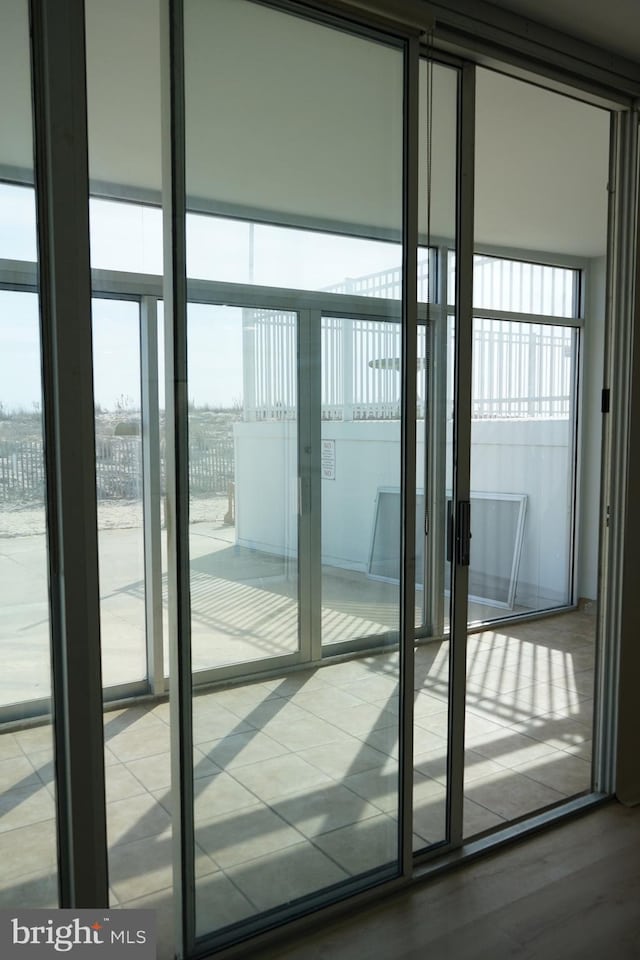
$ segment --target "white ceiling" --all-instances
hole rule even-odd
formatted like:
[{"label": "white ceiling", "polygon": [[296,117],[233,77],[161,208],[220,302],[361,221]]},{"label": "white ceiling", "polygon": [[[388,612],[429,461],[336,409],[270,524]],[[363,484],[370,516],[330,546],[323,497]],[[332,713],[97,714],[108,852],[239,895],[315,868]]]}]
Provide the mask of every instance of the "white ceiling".
[{"label": "white ceiling", "polygon": [[477,69],[476,100],[476,158],[475,231],[477,242],[592,257],[604,254],[606,246],[608,160],[609,156],[609,117],[607,112],[531,85],[484,69]]},{"label": "white ceiling", "polygon": [[574,37],[621,55],[633,61],[640,62],[640,0],[492,0],[493,5],[509,10]]},{"label": "white ceiling", "polygon": [[[389,51],[239,0],[188,0],[187,11],[187,190],[200,198],[392,228],[400,225],[400,141],[401,79],[399,58]],[[478,81],[476,208],[477,242],[586,256],[602,255],[606,244],[608,118],[605,112],[516,81],[480,70]],[[90,157],[93,178],[160,187],[157,25],[153,18],[157,0],[110,0],[87,0]],[[451,84],[452,71],[442,69],[436,76],[433,143],[432,233],[452,237],[455,220],[455,87]],[[424,175],[421,179],[421,212],[425,211]]]},{"label": "white ceiling", "polygon": [[[401,70],[393,51],[380,48],[372,57],[366,43],[238,0],[189,0],[188,110],[188,191],[201,198],[384,227],[399,227],[401,168]],[[598,256],[605,250],[608,119],[605,112],[486,71],[478,71],[476,230],[478,242],[586,256]],[[90,173],[93,179],[134,187],[161,188],[158,0],[86,0]],[[0,38],[0,164],[30,166],[30,105],[25,0],[4,0]],[[436,88],[433,145],[433,233],[451,237],[454,218],[455,92],[442,69]],[[577,7],[572,0],[556,0],[559,8]],[[508,0],[511,6],[525,5],[527,0]],[[626,6],[624,0],[611,0],[610,6]]]}]

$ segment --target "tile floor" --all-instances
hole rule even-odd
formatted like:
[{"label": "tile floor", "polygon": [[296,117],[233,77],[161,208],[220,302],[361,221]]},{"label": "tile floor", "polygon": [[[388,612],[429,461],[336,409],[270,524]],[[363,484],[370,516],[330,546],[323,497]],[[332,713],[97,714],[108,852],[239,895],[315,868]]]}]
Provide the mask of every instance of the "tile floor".
[{"label": "tile floor", "polygon": [[[299,645],[297,564],[237,546],[235,530],[217,519],[193,523],[190,532],[192,635],[192,659],[194,671],[254,661],[257,654],[266,658],[294,653]],[[21,512],[0,511],[0,648],[3,658],[0,709],[6,706],[19,717],[19,704],[50,696],[49,619],[45,534],[26,535],[19,525]],[[144,540],[137,505],[129,527],[107,525],[125,521],[101,515],[119,504],[102,504],[99,536],[102,668],[104,686],[143,681],[146,675],[146,617],[143,556]],[[399,585],[371,578],[367,574],[324,566],[321,577],[321,628],[323,645],[392,633],[398,629]],[[470,600],[468,613],[472,622],[485,620],[496,615],[496,608]],[[168,664],[168,633],[165,628],[164,658]],[[9,523],[18,524],[16,534],[6,535]],[[224,512],[226,498],[211,509]]]},{"label": "tile floor", "polygon": [[[397,654],[388,653],[342,662],[257,683],[200,694],[194,699],[194,746],[197,922],[201,931],[222,927],[394,860],[397,816]],[[594,617],[586,610],[513,626],[488,630],[469,637],[464,824],[467,837],[588,789],[590,773]],[[168,703],[107,711],[105,721],[111,896],[114,905],[157,907],[165,958],[171,956],[171,812]],[[56,899],[54,816],[50,729],[44,725],[0,735],[0,852],[3,868],[0,884],[0,906],[15,904],[53,905]],[[448,643],[431,643],[416,650],[414,842],[416,850],[445,838]]]}]

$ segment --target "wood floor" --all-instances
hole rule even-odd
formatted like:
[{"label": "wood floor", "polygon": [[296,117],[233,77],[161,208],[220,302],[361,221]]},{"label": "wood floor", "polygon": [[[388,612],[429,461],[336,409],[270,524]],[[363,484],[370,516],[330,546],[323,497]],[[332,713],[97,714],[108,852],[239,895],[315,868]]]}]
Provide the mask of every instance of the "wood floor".
[{"label": "wood floor", "polygon": [[246,954],[264,960],[444,960],[635,960],[640,957],[640,808],[630,809],[613,802],[575,819],[401,893],[304,937],[304,942]]}]

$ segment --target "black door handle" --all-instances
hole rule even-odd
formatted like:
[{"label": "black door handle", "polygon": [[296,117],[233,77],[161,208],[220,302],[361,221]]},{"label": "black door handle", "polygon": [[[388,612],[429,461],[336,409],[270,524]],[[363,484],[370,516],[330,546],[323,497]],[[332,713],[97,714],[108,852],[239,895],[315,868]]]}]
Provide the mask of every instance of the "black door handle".
[{"label": "black door handle", "polygon": [[459,566],[469,566],[470,562],[470,542],[471,538],[470,515],[470,501],[466,500],[460,500],[457,506],[456,538],[456,561]]}]

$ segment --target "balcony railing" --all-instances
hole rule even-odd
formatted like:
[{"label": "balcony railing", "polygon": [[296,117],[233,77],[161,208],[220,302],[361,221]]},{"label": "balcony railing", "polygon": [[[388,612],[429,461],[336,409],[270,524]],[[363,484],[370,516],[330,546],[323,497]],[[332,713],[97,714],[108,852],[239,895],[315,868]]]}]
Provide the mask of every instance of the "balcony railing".
[{"label": "balcony railing", "polygon": [[[472,417],[478,419],[567,418],[570,414],[574,370],[573,329],[566,327],[478,318],[474,319],[473,352]],[[324,420],[347,420],[396,419],[400,418],[400,387],[401,330],[397,323],[331,317],[321,320],[321,411]],[[245,420],[285,420],[297,417],[295,315],[249,310],[246,327],[253,335],[249,363],[245,362]],[[428,330],[420,326],[418,349],[420,372],[429,366]],[[424,376],[418,376],[418,417],[424,413]],[[448,381],[453,384],[453,340],[450,336]]]}]

